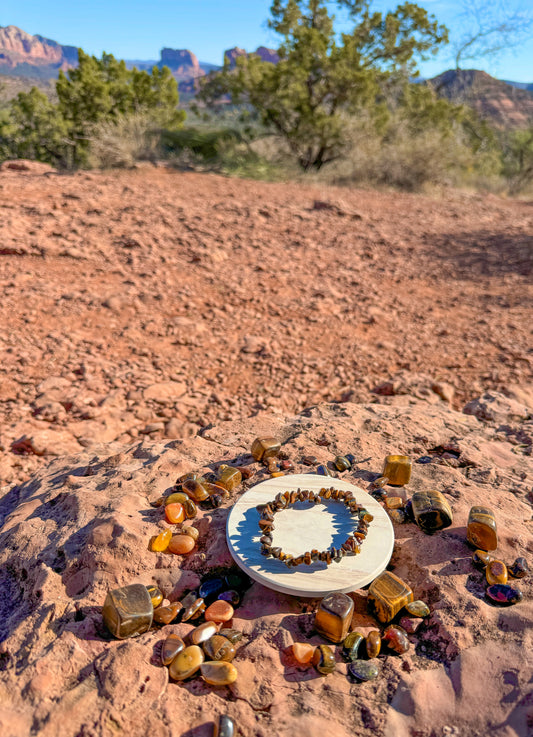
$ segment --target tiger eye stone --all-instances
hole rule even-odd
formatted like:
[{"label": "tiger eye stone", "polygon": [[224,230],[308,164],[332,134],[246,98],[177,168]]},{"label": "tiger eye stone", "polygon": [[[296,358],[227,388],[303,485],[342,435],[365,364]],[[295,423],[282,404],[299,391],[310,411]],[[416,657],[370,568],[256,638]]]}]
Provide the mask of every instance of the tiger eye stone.
[{"label": "tiger eye stone", "polygon": [[197,627],[189,633],[190,640],[192,644],[196,645],[200,645],[208,640],[217,634],[218,630],[218,626],[212,622],[205,622]]},{"label": "tiger eye stone", "polygon": [[413,601],[414,598],[413,593],[409,586],[393,573],[386,571],[373,581],[368,590],[368,605],[370,610],[374,612],[379,621],[384,623],[388,622],[407,604]]},{"label": "tiger eye stone", "polygon": [[162,552],[166,550],[172,538],[172,534],[171,530],[167,529],[151,539],[151,550],[154,552]]},{"label": "tiger eye stone", "polygon": [[232,684],[237,680],[238,674],[237,668],[231,662],[217,661],[207,661],[202,664],[200,668],[202,677],[205,682],[214,686],[224,686]]},{"label": "tiger eye stone", "polygon": [[185,515],[184,508],[182,504],[176,503],[165,505],[165,514],[166,518],[169,523],[175,524],[183,522]]},{"label": "tiger eye stone", "polygon": [[256,461],[262,461],[266,460],[270,457],[277,456],[281,449],[281,443],[273,437],[259,437],[254,440],[251,449],[251,453]]},{"label": "tiger eye stone", "polygon": [[167,606],[160,606],[154,610],[153,618],[156,623],[165,625],[173,622],[184,607],[178,601]]},{"label": "tiger eye stone", "polygon": [[372,486],[375,488],[380,489],[382,488],[389,483],[389,480],[387,476],[381,476],[372,481]]},{"label": "tiger eye stone", "polygon": [[404,505],[404,501],[401,497],[395,496],[387,496],[385,500],[385,504],[388,509],[401,509]]},{"label": "tiger eye stone", "polygon": [[376,679],[380,671],[380,666],[376,663],[363,660],[356,660],[348,666],[348,673],[359,681],[368,681]]},{"label": "tiger eye stone", "polygon": [[407,516],[405,512],[401,509],[389,509],[388,512],[390,519],[394,522],[398,524],[403,524],[407,522]]},{"label": "tiger eye stone", "polygon": [[102,610],[103,620],[109,631],[118,639],[124,639],[142,634],[148,630],[152,624],[153,616],[153,607],[150,595],[146,587],[142,584],[131,584],[108,592]]},{"label": "tiger eye stone", "polygon": [[492,560],[485,569],[486,579],[489,585],[496,584],[506,584],[508,579],[508,574],[506,565],[501,560]]},{"label": "tiger eye stone", "polygon": [[184,504],[189,498],[188,495],[182,492],[174,492],[165,498],[165,505],[176,503]]},{"label": "tiger eye stone", "polygon": [[220,715],[219,719],[214,728],[213,737],[236,737],[237,731],[234,721],[230,717],[226,715]]},{"label": "tiger eye stone", "polygon": [[313,664],[319,673],[326,675],[334,672],[335,668],[335,657],[333,652],[329,646],[322,644],[315,648],[312,660]]},{"label": "tiger eye stone", "polygon": [[202,649],[196,645],[191,645],[180,651],[170,664],[169,671],[170,677],[174,680],[183,680],[195,674],[200,668],[205,659]]},{"label": "tiger eye stone", "polygon": [[187,499],[183,504],[184,511],[186,519],[193,519],[197,514],[197,507],[192,499]]},{"label": "tiger eye stone", "polygon": [[217,600],[210,605],[206,610],[204,614],[206,621],[223,622],[231,620],[234,614],[234,610],[230,603],[222,600]]},{"label": "tiger eye stone", "polygon": [[197,480],[193,479],[187,479],[182,485],[184,490],[191,499],[195,502],[200,502],[204,501],[209,498],[209,494],[203,484]]},{"label": "tiger eye stone", "polygon": [[527,562],[524,557],[518,557],[513,563],[512,565],[508,567],[508,571],[511,576],[515,578],[523,578],[527,576],[529,572],[529,567]]},{"label": "tiger eye stone", "polygon": [[195,545],[195,540],[189,535],[185,534],[173,535],[167,550],[173,553],[178,555],[182,555],[190,553],[194,549]]},{"label": "tiger eye stone", "polygon": [[309,455],[307,455],[302,458],[302,463],[305,465],[310,466],[314,466],[318,465],[318,460],[315,456]]},{"label": "tiger eye stone", "polygon": [[487,552],[482,550],[476,550],[472,557],[473,562],[476,567],[485,569],[484,568],[495,558]]},{"label": "tiger eye stone", "polygon": [[348,634],[351,623],[354,607],[353,600],[345,594],[341,593],[332,593],[327,596],[320,602],[318,610],[315,617],[315,630],[334,643],[339,643],[343,641]]},{"label": "tiger eye stone", "polygon": [[382,638],[386,643],[389,649],[399,654],[403,654],[408,651],[410,645],[407,634],[403,628],[398,625],[389,625],[385,630]]},{"label": "tiger eye stone", "polygon": [[241,471],[237,468],[229,466],[221,466],[219,471],[218,480],[218,484],[224,487],[227,491],[231,491],[237,487],[242,481]]},{"label": "tiger eye stone", "polygon": [[512,605],[520,602],[523,597],[521,590],[516,587],[506,584],[495,584],[488,586],[486,593],[487,597],[497,604],[504,606]]},{"label": "tiger eye stone", "polygon": [[153,585],[150,585],[146,587],[149,593],[154,609],[160,605],[164,598],[163,594],[157,586]]},{"label": "tiger eye stone", "polygon": [[378,630],[374,630],[369,632],[366,638],[366,650],[368,658],[375,658],[379,655],[381,647],[381,636]]},{"label": "tiger eye stone", "polygon": [[338,471],[341,472],[351,469],[351,464],[347,457],[343,456],[337,456],[334,460],[334,464]]},{"label": "tiger eye stone", "polygon": [[361,645],[364,640],[364,636],[360,633],[356,631],[349,633],[343,642],[343,655],[345,659],[351,662],[358,658],[358,652]]},{"label": "tiger eye stone", "polygon": [[453,521],[453,514],[450,506],[448,502],[441,492],[432,490],[425,492],[420,491],[414,493],[412,497],[412,507],[415,520],[421,530],[427,534],[431,534],[437,531],[445,528],[451,525]]},{"label": "tiger eye stone", "polygon": [[474,546],[479,549],[487,551],[495,550],[498,545],[497,529],[494,514],[491,509],[483,506],[474,506],[470,509],[467,526],[467,540]]},{"label": "tiger eye stone", "polygon": [[203,642],[203,648],[205,653],[209,660],[214,661],[225,661],[229,662],[233,660],[236,654],[236,649],[233,643],[225,637],[219,634],[215,634]]},{"label": "tiger eye stone", "polygon": [[198,598],[189,606],[185,610],[181,621],[184,622],[197,618],[205,612],[205,603],[202,598]]},{"label": "tiger eye stone", "polygon": [[416,600],[405,605],[405,609],[409,615],[419,618],[424,618],[430,615],[430,610],[427,604],[420,600]]},{"label": "tiger eye stone", "polygon": [[389,455],[385,458],[382,476],[388,478],[388,484],[396,486],[402,486],[408,483],[411,475],[412,463],[409,456],[401,455]]},{"label": "tiger eye stone", "polygon": [[179,652],[185,649],[185,642],[177,635],[171,633],[163,642],[161,652],[161,657],[163,665],[169,665]]},{"label": "tiger eye stone", "polygon": [[235,644],[241,640],[242,640],[243,636],[242,632],[235,629],[228,628],[224,628],[220,630],[219,634],[229,640],[233,644]]},{"label": "tiger eye stone", "polygon": [[292,653],[294,657],[297,661],[302,664],[306,664],[310,663],[313,658],[315,648],[316,647],[308,643],[292,643]]}]

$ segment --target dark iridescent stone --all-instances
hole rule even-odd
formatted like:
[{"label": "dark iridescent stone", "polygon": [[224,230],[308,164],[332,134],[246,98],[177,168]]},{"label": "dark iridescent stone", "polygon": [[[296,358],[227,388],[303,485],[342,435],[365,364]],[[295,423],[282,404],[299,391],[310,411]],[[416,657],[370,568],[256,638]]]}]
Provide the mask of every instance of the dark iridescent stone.
[{"label": "dark iridescent stone", "polygon": [[346,454],[346,458],[352,466],[357,463],[355,456],[352,454]]},{"label": "dark iridescent stone", "polygon": [[203,582],[200,586],[198,592],[200,598],[207,599],[215,596],[221,591],[224,586],[224,581],[220,578],[212,578]]},{"label": "dark iridescent stone", "polygon": [[358,658],[358,652],[361,645],[364,640],[364,638],[362,634],[356,631],[349,633],[343,642],[343,646],[342,653],[344,658],[349,661],[352,662]]},{"label": "dark iridescent stone", "polygon": [[518,557],[513,563],[512,565],[508,567],[508,571],[511,576],[515,578],[523,578],[527,576],[529,572],[529,567],[527,562],[524,557]]},{"label": "dark iridescent stone", "polygon": [[153,606],[149,592],[144,584],[133,584],[108,592],[102,610],[104,622],[111,633],[118,639],[123,639],[141,634],[147,631],[151,626],[153,617]]},{"label": "dark iridescent stone", "polygon": [[411,499],[409,499],[406,504],[403,511],[406,517],[406,521],[413,522],[414,522],[414,515],[412,507],[412,503]]},{"label": "dark iridescent stone", "polygon": [[325,464],[321,464],[316,467],[316,473],[320,475],[332,477],[332,474]]},{"label": "dark iridescent stone", "polygon": [[241,596],[237,591],[233,590],[228,590],[219,594],[218,599],[229,602],[234,608],[239,606],[241,600]]},{"label": "dark iridescent stone", "polygon": [[237,732],[235,723],[229,716],[225,715],[220,715],[218,722],[215,722],[215,726],[213,734],[213,737],[236,737]]},{"label": "dark iridescent stone", "polygon": [[433,459],[432,458],[431,456],[423,456],[419,458],[415,461],[415,462],[419,464],[427,464],[431,463]]},{"label": "dark iridescent stone", "polygon": [[219,635],[227,638],[230,642],[234,644],[242,640],[243,634],[239,631],[235,629],[228,628],[224,628],[220,630]]},{"label": "dark iridescent stone", "polygon": [[385,630],[382,638],[391,650],[399,654],[404,654],[408,650],[410,645],[407,634],[403,628],[398,625],[389,625]]},{"label": "dark iridescent stone", "polygon": [[335,657],[333,652],[329,646],[321,644],[317,647],[313,656],[312,662],[319,673],[326,675],[334,672],[335,668]]},{"label": "dark iridescent stone", "polygon": [[367,681],[374,680],[379,675],[380,669],[376,662],[361,660],[356,660],[349,664],[348,669],[350,675],[360,681]]},{"label": "dark iridescent stone", "polygon": [[512,605],[520,602],[523,597],[521,590],[513,586],[506,584],[495,584],[488,587],[486,591],[487,597],[493,602],[503,606]]},{"label": "dark iridescent stone", "polygon": [[171,633],[163,642],[161,652],[161,657],[163,665],[169,665],[179,652],[185,649],[185,642],[177,635]]}]

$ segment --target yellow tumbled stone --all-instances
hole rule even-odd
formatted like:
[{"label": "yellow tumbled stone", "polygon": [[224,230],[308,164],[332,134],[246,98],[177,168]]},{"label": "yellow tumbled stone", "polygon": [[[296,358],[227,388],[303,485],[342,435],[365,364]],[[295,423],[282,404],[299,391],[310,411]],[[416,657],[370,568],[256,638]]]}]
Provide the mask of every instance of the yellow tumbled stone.
[{"label": "yellow tumbled stone", "polygon": [[168,528],[152,539],[151,543],[151,547],[152,551],[157,552],[162,552],[167,549],[172,538],[172,533]]},{"label": "yellow tumbled stone", "polygon": [[191,645],[182,650],[174,659],[170,665],[169,669],[170,677],[174,680],[183,680],[195,674],[200,668],[204,660],[204,654],[202,649],[197,645]]},{"label": "yellow tumbled stone", "polygon": [[402,486],[408,483],[410,479],[412,464],[409,456],[401,455],[389,455],[385,458],[382,476],[388,478],[388,484],[393,485]]},{"label": "yellow tumbled stone", "polygon": [[238,672],[237,669],[233,663],[224,661],[205,661],[200,668],[202,677],[206,683],[215,686],[224,686],[229,685],[235,682],[238,676]]}]

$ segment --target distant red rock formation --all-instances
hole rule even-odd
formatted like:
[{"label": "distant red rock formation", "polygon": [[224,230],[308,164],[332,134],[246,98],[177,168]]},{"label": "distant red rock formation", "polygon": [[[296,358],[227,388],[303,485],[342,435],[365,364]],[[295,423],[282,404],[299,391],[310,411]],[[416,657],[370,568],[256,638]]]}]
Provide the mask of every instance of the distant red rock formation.
[{"label": "distant red rock formation", "polygon": [[[279,56],[276,50],[261,46],[254,52],[250,52],[257,55],[264,61],[277,64],[279,60]],[[224,58],[227,57],[231,68],[235,67],[237,58],[249,55],[243,48],[235,47],[224,52]]]},{"label": "distant red rock formation", "polygon": [[77,49],[72,46],[62,46],[56,42],[38,35],[33,36],[15,26],[11,25],[6,27],[0,27],[0,70],[5,69],[14,70],[19,64],[28,64],[32,66],[48,68],[51,70],[66,69],[73,66],[77,63]]},{"label": "distant red rock formation", "polygon": [[175,76],[193,78],[205,75],[205,73],[200,66],[199,62],[195,54],[188,50],[182,50],[167,48],[161,49],[161,58],[160,65],[169,67]]}]

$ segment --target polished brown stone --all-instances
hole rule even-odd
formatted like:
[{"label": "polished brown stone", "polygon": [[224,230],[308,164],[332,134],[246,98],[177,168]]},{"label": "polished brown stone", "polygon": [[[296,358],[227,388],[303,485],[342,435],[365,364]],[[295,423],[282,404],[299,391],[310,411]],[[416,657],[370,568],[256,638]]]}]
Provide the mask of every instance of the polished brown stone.
[{"label": "polished brown stone", "polygon": [[404,506],[405,502],[404,502],[403,498],[396,496],[387,496],[385,500],[385,504],[387,508],[391,510],[394,509],[400,509]]},{"label": "polished brown stone", "polygon": [[251,450],[252,455],[256,461],[264,461],[273,456],[277,456],[281,449],[281,443],[273,437],[259,437],[253,442]]},{"label": "polished brown stone", "polygon": [[161,655],[162,663],[165,665],[169,665],[179,652],[185,649],[185,643],[177,634],[171,634],[162,643]]},{"label": "polished brown stone", "polygon": [[218,722],[215,722],[215,729],[214,727],[213,737],[237,737],[237,729],[235,723],[229,716],[225,715],[220,715]]},{"label": "polished brown stone", "polygon": [[381,647],[381,636],[379,630],[374,630],[369,632],[366,638],[366,650],[368,658],[375,658],[379,655]]},{"label": "polished brown stone", "polygon": [[355,661],[359,656],[359,649],[365,637],[360,633],[355,631],[347,635],[343,642],[343,655],[347,661]]},{"label": "polished brown stone", "polygon": [[166,505],[174,503],[179,503],[184,504],[190,497],[183,492],[174,492],[164,499]]},{"label": "polished brown stone", "polygon": [[131,584],[108,592],[102,610],[102,614],[106,627],[118,639],[124,639],[142,634],[148,630],[152,624],[153,616],[153,607],[150,595],[146,587],[142,584]]},{"label": "polished brown stone", "polygon": [[352,465],[348,459],[344,456],[337,456],[334,460],[334,464],[336,468],[339,472],[344,472],[342,471],[350,470]]},{"label": "polished brown stone", "polygon": [[411,617],[424,618],[430,616],[430,610],[427,604],[420,600],[416,600],[405,605],[405,609]]},{"label": "polished brown stone", "polygon": [[508,579],[508,572],[505,563],[499,560],[492,560],[485,569],[486,579],[489,585],[498,584],[506,584]]},{"label": "polished brown stone", "polygon": [[483,550],[476,550],[474,553],[472,558],[473,562],[476,567],[484,569],[494,558],[491,554]]},{"label": "polished brown stone", "polygon": [[427,534],[432,534],[451,525],[453,521],[453,515],[452,510],[448,502],[442,493],[434,490],[428,491],[419,491],[414,493],[411,500],[413,513],[416,522],[421,529]]},{"label": "polished brown stone", "polygon": [[192,499],[186,499],[183,503],[184,510],[186,519],[193,519],[197,514],[197,507],[195,503]]},{"label": "polished brown stone", "polygon": [[368,605],[370,610],[375,614],[379,621],[385,623],[390,621],[403,607],[414,599],[413,593],[409,586],[393,573],[386,571],[373,581],[368,590]]},{"label": "polished brown stone", "polygon": [[223,487],[228,491],[234,490],[242,481],[241,471],[237,468],[229,466],[220,466],[217,483]]},{"label": "polished brown stone", "polygon": [[232,684],[237,680],[238,674],[237,669],[233,663],[221,661],[205,661],[200,667],[202,677],[205,682],[213,686],[224,686]]},{"label": "polished brown stone", "polygon": [[170,677],[174,680],[183,680],[192,676],[199,670],[205,658],[202,649],[196,645],[191,645],[182,650],[172,661],[169,668]]},{"label": "polished brown stone", "polygon": [[184,555],[190,553],[194,549],[195,545],[195,541],[190,535],[186,534],[179,534],[173,536],[167,549],[170,552],[179,555]]},{"label": "polished brown stone", "polygon": [[391,485],[402,486],[408,483],[410,479],[412,466],[411,460],[409,456],[401,455],[389,455],[385,458],[382,476],[388,478],[388,483]]},{"label": "polished brown stone", "polygon": [[313,664],[319,673],[326,675],[334,672],[335,668],[335,658],[334,653],[328,645],[320,644],[315,650],[312,660]]},{"label": "polished brown stone", "polygon": [[298,662],[302,664],[306,664],[310,663],[313,657],[315,650],[315,646],[308,643],[292,643],[292,652],[295,658]]},{"label": "polished brown stone", "polygon": [[203,642],[203,649],[208,659],[212,661],[225,661],[229,662],[233,660],[236,654],[236,649],[233,643],[225,637],[219,634],[215,634]]},{"label": "polished brown stone", "polygon": [[180,534],[187,535],[191,537],[195,543],[199,539],[199,530],[195,527],[191,525],[185,525],[180,528]]},{"label": "polished brown stone", "polygon": [[193,479],[189,479],[183,482],[183,489],[191,499],[195,502],[200,502],[204,501],[209,498],[209,494],[207,490],[201,482],[197,480]]},{"label": "polished brown stone", "polygon": [[390,625],[385,629],[382,640],[386,642],[389,649],[390,649],[398,654],[403,654],[408,651],[410,644],[407,634],[403,628],[398,625]]},{"label": "polished brown stone", "polygon": [[216,635],[218,631],[218,627],[216,623],[210,622],[205,622],[197,627],[189,633],[189,636],[191,644],[200,645],[211,638]]},{"label": "polished brown stone", "polygon": [[205,612],[205,603],[203,598],[199,597],[190,605],[186,608],[182,617],[182,622],[184,622],[195,619]]},{"label": "polished brown stone", "polygon": [[146,587],[150,595],[152,603],[154,609],[160,605],[164,598],[163,594],[157,586],[153,585],[150,585]]},{"label": "polished brown stone", "polygon": [[518,557],[511,566],[508,566],[508,571],[511,576],[515,578],[523,578],[527,576],[529,572],[529,567],[527,562],[524,557]]},{"label": "polished brown stone", "polygon": [[174,621],[183,608],[180,602],[175,602],[165,606],[160,606],[154,610],[153,618],[156,623],[166,625]]},{"label": "polished brown stone", "polygon": [[478,549],[489,551],[494,550],[498,547],[498,542],[496,521],[492,510],[487,507],[481,506],[474,506],[470,509],[467,526],[467,540]]},{"label": "polished brown stone", "polygon": [[240,641],[243,637],[243,633],[238,630],[230,628],[222,628],[219,633],[222,636],[226,637],[227,640],[228,638],[233,645]]},{"label": "polished brown stone", "polygon": [[206,621],[222,622],[226,622],[232,619],[234,612],[234,610],[230,603],[222,600],[218,600],[214,602],[206,609],[204,614]]}]

